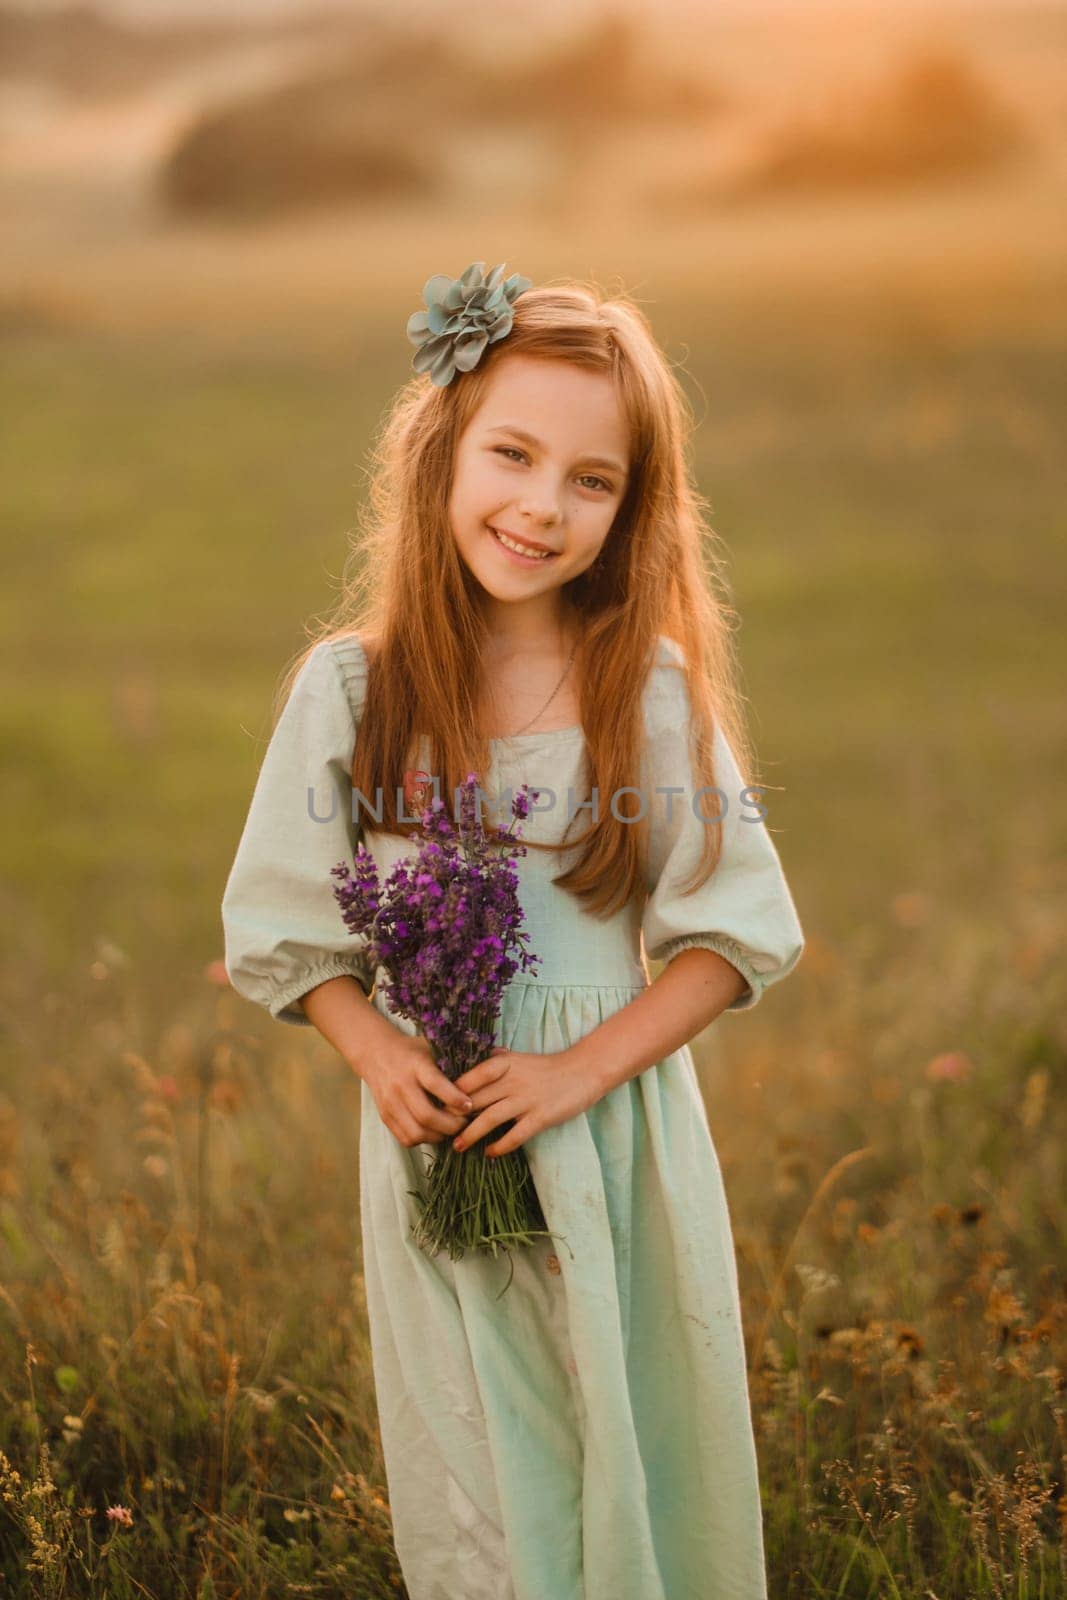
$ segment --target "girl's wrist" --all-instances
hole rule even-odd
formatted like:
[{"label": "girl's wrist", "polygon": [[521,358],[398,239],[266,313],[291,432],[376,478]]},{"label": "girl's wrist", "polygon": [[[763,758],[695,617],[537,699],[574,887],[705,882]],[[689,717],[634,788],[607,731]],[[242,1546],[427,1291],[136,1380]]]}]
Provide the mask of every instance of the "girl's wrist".
[{"label": "girl's wrist", "polygon": [[342,976],[326,981],[302,997],[301,1005],[312,1024],[338,1052],[356,1076],[369,1083],[380,1056],[395,1036],[395,1026],[372,1004],[355,977]]},{"label": "girl's wrist", "polygon": [[571,1081],[580,1081],[583,1086],[583,1098],[586,1103],[584,1109],[588,1109],[603,1097],[610,1085],[603,1081],[603,1075],[599,1068],[600,1054],[590,1043],[592,1035],[586,1035],[559,1053],[557,1058],[561,1071],[565,1073]]}]

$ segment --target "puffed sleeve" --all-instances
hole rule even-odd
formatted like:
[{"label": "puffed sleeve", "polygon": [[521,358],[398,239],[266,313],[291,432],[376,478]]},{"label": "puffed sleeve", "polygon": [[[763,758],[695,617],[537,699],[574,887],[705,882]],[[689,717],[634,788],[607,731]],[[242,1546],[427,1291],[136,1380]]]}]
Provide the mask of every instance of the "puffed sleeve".
[{"label": "puffed sleeve", "polygon": [[[649,959],[667,963],[682,949],[698,945],[724,957],[744,976],[748,987],[727,1009],[747,1009],[757,1004],[765,988],[789,974],[800,959],[805,940],[776,848],[751,796],[745,801],[740,796],[745,786],[732,750],[718,725],[714,729],[713,745],[717,786],[727,797],[719,862],[705,884],[687,896],[680,892],[694,872],[701,855],[704,824],[692,808],[695,785],[688,745],[690,702],[685,673],[674,664],[683,660],[677,643],[664,637],[646,695],[646,737],[644,779],[650,799],[648,894],[642,917],[642,939]],[[712,816],[723,811],[723,797],[710,792],[696,802]]]},{"label": "puffed sleeve", "polygon": [[366,680],[366,660],[358,639],[322,640],[301,666],[263,759],[222,902],[226,971],[236,991],[266,1008],[279,1021],[311,1027],[308,1017],[293,1002],[323,981],[341,975],[355,976],[369,995],[375,973],[361,950],[361,937],[347,930],[334,894],[330,869],[339,862],[352,860],[363,823],[352,824],[350,772]]}]

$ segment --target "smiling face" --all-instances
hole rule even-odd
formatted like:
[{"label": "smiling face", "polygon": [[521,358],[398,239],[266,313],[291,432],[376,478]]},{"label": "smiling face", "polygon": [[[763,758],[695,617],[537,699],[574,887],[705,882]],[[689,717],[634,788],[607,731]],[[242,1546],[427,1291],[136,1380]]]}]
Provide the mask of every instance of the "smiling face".
[{"label": "smiling face", "polygon": [[[450,524],[463,561],[484,590],[494,623],[503,630],[519,619],[512,608],[520,608],[523,631],[552,626],[559,613],[560,588],[592,565],[603,546],[626,492],[629,463],[628,428],[612,379],[560,360],[516,356],[503,359],[494,369],[482,401],[458,441],[449,508]],[[529,555],[518,554],[501,541],[500,534],[531,551]]]}]

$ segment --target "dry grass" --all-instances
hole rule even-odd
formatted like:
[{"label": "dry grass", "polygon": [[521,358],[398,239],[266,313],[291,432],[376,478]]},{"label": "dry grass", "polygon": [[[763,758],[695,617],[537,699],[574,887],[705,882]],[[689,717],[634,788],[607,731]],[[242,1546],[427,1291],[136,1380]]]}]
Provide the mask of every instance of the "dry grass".
[{"label": "dry grass", "polygon": [[[896,912],[911,934],[887,962],[856,951],[828,958],[816,937],[788,1004],[758,1028],[728,1034],[730,1060],[705,1063],[709,1104],[735,1219],[774,1596],[1053,1597],[1067,1593],[1067,1280],[1063,1250],[1067,1105],[1057,1091],[1067,1065],[1061,883],[1047,877],[1041,894],[1022,893],[1002,923],[983,932],[951,910],[903,895]],[[0,1219],[5,1257],[1,1514],[7,1519],[6,1593],[49,1596],[107,1593],[402,1597],[377,1438],[362,1280],[353,1258],[354,1079],[316,1072],[269,1026],[245,1032],[249,1013],[213,963],[194,1011],[168,1021],[149,1055],[123,1046],[141,1028],[122,953],[104,945],[84,982],[52,1006],[18,1100],[0,1101]],[[772,1089],[774,1123],[752,1108]]]},{"label": "dry grass", "polygon": [[[741,1257],[752,1360],[752,1395],[769,1517],[769,1561],[781,1594],[878,1594],[953,1597],[1063,1594],[1067,1577],[1067,1260],[1064,1255],[1066,995],[1058,954],[1065,928],[1053,909],[1065,886],[1062,871],[1030,905],[1020,895],[1006,927],[984,932],[947,909],[929,908],[896,957],[876,975],[838,961],[812,984],[826,996],[843,987],[842,1004],[821,1006],[811,993],[789,1038],[766,1042],[767,1061],[745,1060],[743,1045],[730,1065],[729,1082],[774,1079],[773,1154],[731,1147],[729,1180]],[[757,1112],[739,1113],[755,1128]]]}]

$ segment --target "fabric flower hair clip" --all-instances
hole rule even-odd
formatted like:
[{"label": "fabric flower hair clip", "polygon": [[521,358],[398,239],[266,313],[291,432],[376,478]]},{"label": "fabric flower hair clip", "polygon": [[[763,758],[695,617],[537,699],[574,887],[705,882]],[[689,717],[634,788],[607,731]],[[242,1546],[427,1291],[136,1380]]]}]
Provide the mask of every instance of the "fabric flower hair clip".
[{"label": "fabric flower hair clip", "polygon": [[504,262],[494,267],[486,278],[483,262],[472,263],[457,280],[442,274],[431,277],[424,286],[423,297],[428,309],[413,313],[407,324],[407,336],[418,348],[411,365],[417,373],[428,373],[434,386],[447,387],[457,372],[471,371],[479,362],[488,344],[503,338],[513,326],[513,303],[519,294],[533,285],[531,280],[517,273],[503,280]]}]

